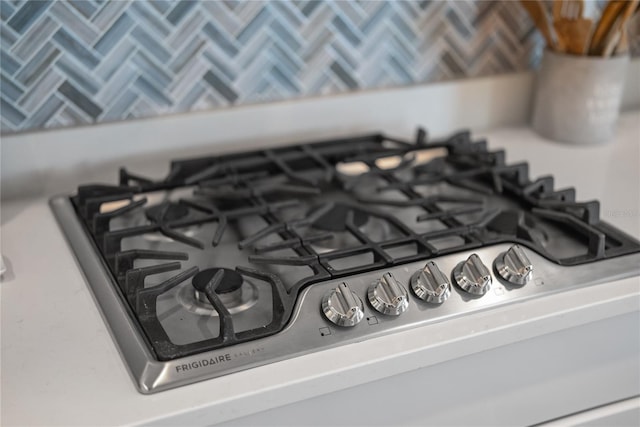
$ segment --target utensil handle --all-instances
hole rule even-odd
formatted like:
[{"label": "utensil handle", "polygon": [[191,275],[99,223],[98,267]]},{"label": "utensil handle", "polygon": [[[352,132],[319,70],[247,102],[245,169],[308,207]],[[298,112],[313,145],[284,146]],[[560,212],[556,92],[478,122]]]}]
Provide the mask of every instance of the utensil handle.
[{"label": "utensil handle", "polygon": [[580,18],[583,17],[584,5],[584,0],[573,0],[573,1],[576,5],[576,18]]},{"label": "utensil handle", "polygon": [[623,0],[610,0],[603,11],[599,21],[593,34],[589,50],[589,55],[602,55],[606,47],[607,36],[611,31],[620,13],[624,8],[627,2]]},{"label": "utensil handle", "polygon": [[624,54],[628,52],[629,46],[628,32],[626,28],[622,28],[620,35],[620,39],[615,49],[615,53],[618,54]]},{"label": "utensil handle", "polygon": [[639,0],[632,0],[624,2],[626,3],[620,12],[610,31],[604,41],[604,48],[602,54],[606,57],[610,56],[617,50],[617,46],[621,43],[624,43],[624,36],[626,23],[631,17],[635,11]]},{"label": "utensil handle", "polygon": [[521,4],[529,14],[537,28],[539,29],[546,41],[548,46],[553,48],[555,50],[557,49],[557,45],[554,39],[553,32],[546,10],[540,0],[520,0]]},{"label": "utensil handle", "polygon": [[553,3],[552,12],[552,16],[554,23],[558,21],[563,18],[562,12],[564,4],[564,0],[554,0]]}]

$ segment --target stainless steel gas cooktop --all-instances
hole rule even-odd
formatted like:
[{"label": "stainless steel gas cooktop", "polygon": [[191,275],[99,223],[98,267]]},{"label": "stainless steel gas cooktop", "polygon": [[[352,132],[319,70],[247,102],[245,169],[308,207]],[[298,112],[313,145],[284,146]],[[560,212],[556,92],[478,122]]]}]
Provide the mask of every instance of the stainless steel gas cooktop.
[{"label": "stainless steel gas cooktop", "polygon": [[301,355],[520,301],[640,274],[640,242],[600,220],[598,201],[576,202],[574,189],[554,190],[552,177],[529,180],[527,163],[506,165],[504,151],[488,151],[485,141],[474,142],[466,131],[440,141],[429,141],[420,129],[414,142],[404,141],[379,134],[249,152],[172,162],[169,175],[158,182],[121,169],[118,185],[83,185],[73,195],[54,198],[50,203],[79,261],[106,320],[141,393],[149,393]]}]

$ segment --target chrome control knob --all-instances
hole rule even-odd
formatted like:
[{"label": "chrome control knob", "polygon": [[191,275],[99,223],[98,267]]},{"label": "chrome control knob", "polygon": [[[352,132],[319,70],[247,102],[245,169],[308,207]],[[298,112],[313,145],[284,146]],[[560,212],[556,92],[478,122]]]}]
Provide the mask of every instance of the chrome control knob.
[{"label": "chrome control knob", "polygon": [[458,286],[467,292],[476,295],[484,295],[491,287],[492,278],[489,269],[483,264],[481,260],[476,254],[472,254],[467,260],[460,263],[453,269],[453,277]]},{"label": "chrome control knob", "polygon": [[513,285],[524,285],[532,278],[533,272],[533,267],[522,247],[516,244],[511,247],[505,252],[500,254],[494,262],[495,269],[502,278]]},{"label": "chrome control knob", "polygon": [[368,299],[372,306],[379,312],[388,315],[392,315],[396,316],[401,314],[407,310],[409,304],[407,291],[395,278],[391,273],[385,273],[379,280],[371,285],[368,290]]},{"label": "chrome control knob", "polygon": [[336,288],[325,295],[322,301],[322,310],[325,315],[330,321],[339,326],[344,326],[349,327],[354,326],[362,320],[364,316],[364,308],[362,300],[350,289],[346,283],[342,283]]},{"label": "chrome control knob", "polygon": [[433,261],[429,261],[422,270],[420,270],[413,275],[411,279],[411,287],[415,294],[421,299],[427,302],[434,303],[442,303],[451,295],[451,284],[446,276]]}]

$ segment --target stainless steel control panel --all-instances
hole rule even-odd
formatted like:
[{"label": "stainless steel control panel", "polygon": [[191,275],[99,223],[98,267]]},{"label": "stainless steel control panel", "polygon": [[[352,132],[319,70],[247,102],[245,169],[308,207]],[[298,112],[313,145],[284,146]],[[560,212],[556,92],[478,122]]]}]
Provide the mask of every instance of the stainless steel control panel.
[{"label": "stainless steel control panel", "polygon": [[[205,371],[210,378],[292,357],[447,320],[504,305],[640,274],[640,253],[580,266],[565,267],[554,264],[529,249],[503,244],[479,249],[473,252],[454,254],[377,271],[312,285],[302,292],[291,322],[285,330],[270,337],[199,355],[165,363],[161,382],[156,378],[152,388],[165,388],[168,383],[186,383],[201,379]],[[180,365],[187,365],[211,358],[218,360],[222,356],[224,363],[209,364],[194,370],[181,370]],[[420,281],[431,281],[426,286],[434,296],[431,303],[414,289]],[[460,285],[461,279],[475,284],[485,293],[469,292]],[[506,265],[510,269],[508,275],[498,270]],[[427,278],[419,278],[426,271]]]}]

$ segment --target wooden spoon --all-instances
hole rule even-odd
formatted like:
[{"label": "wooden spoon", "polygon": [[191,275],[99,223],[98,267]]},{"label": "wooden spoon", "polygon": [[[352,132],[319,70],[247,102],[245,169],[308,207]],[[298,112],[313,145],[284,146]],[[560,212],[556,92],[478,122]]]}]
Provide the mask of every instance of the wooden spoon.
[{"label": "wooden spoon", "polygon": [[557,45],[557,52],[566,52],[566,43],[564,35],[564,32],[558,30],[556,24],[563,19],[563,15],[562,11],[564,4],[563,0],[554,0],[552,10],[552,21],[555,31],[556,29]]},{"label": "wooden spoon", "polygon": [[540,0],[520,0],[521,4],[529,14],[534,23],[546,40],[547,46],[557,51],[558,47],[557,41],[555,39],[554,32],[543,4]]},{"label": "wooden spoon", "polygon": [[599,56],[603,54],[606,47],[607,36],[610,32],[620,14],[628,3],[626,0],[610,0],[603,11],[592,37],[589,49],[589,54]]},{"label": "wooden spoon", "polygon": [[559,42],[559,46],[566,52],[572,54],[581,55],[585,54],[587,49],[592,27],[592,20],[583,18],[582,16],[583,8],[583,4],[582,0],[556,0],[553,7],[554,25]]},{"label": "wooden spoon", "polygon": [[638,6],[638,0],[632,0],[625,2],[627,3],[621,12],[607,36],[604,43],[605,45],[602,55],[606,57],[611,56],[616,48],[626,43],[626,25]]}]

